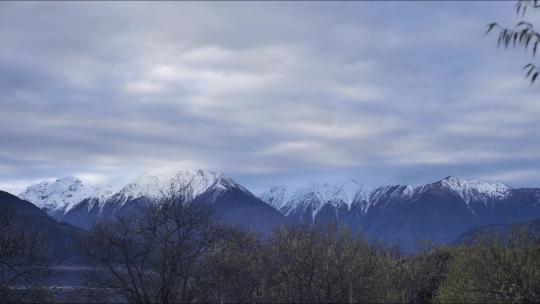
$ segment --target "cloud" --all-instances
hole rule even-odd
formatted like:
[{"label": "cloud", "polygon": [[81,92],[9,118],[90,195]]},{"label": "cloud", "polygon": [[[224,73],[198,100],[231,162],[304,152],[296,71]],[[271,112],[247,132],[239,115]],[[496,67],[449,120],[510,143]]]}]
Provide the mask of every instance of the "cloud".
[{"label": "cloud", "polygon": [[0,145],[0,188],[15,189],[28,182],[51,177],[77,174],[94,180],[133,175],[156,168],[207,168],[223,171],[254,188],[308,177],[348,175],[370,184],[393,182],[414,183],[461,173],[464,177],[499,176],[514,183],[533,184],[535,175],[511,175],[527,165],[534,167],[540,163],[540,105],[537,101],[538,90],[521,79],[519,63],[528,60],[522,53],[497,51],[493,39],[482,37],[485,25],[494,20],[513,22],[512,6],[505,3],[334,3],[86,3],[0,3]]}]

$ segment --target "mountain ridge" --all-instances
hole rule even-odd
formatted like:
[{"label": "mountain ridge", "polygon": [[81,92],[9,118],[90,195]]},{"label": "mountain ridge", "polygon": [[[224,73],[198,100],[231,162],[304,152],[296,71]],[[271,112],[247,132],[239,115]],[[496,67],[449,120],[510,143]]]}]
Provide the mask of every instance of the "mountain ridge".
[{"label": "mountain ridge", "polygon": [[[58,219],[89,230],[95,222],[113,217],[120,212],[138,209],[144,200],[158,197],[167,191],[171,185],[185,191],[189,199],[210,204],[215,208],[220,218],[229,223],[247,226],[266,232],[286,223],[291,224],[326,225],[330,223],[346,226],[355,231],[361,231],[368,236],[389,243],[408,247],[420,240],[425,240],[443,243],[449,242],[473,226],[529,220],[540,217],[540,188],[513,188],[499,182],[476,180],[467,180],[451,175],[435,182],[414,186],[406,185],[366,186],[353,179],[344,179],[337,182],[312,182],[297,186],[274,186],[257,197],[247,189],[224,174],[209,170],[177,171],[149,172],[133,179],[111,194],[99,195],[95,193],[68,208],[62,208],[64,201],[62,196],[44,196],[45,203],[38,201],[37,205],[44,206],[56,197],[60,198],[57,209],[49,208],[48,213]],[[49,194],[55,191],[42,191],[43,185],[36,187],[32,185],[21,196],[39,198],[41,193]],[[80,189],[85,183],[72,177],[73,185],[57,189]],[[34,195],[27,193],[34,188],[41,191]],[[98,186],[90,189],[103,189],[107,186]],[[81,198],[74,195],[69,197]]]},{"label": "mountain ridge", "polygon": [[[195,170],[191,171],[175,170],[167,171],[152,171],[138,176],[120,187],[118,191],[102,194],[95,189],[112,188],[105,186],[84,186],[83,182],[76,178],[59,179],[51,183],[41,183],[30,186],[19,196],[32,199],[33,203],[42,208],[58,220],[69,223],[84,229],[89,229],[97,222],[104,220],[112,219],[118,214],[140,209],[142,205],[150,201],[159,200],[159,196],[168,195],[170,191],[180,192],[189,201],[199,201],[210,205],[217,210],[217,217],[226,222],[257,229],[263,232],[269,232],[275,226],[285,221],[282,215],[225,174],[209,170]],[[246,219],[238,215],[239,210],[243,210]],[[85,198],[81,193],[90,194]],[[86,187],[91,190],[80,190]],[[262,218],[262,214],[270,219]],[[73,200],[79,200],[76,204]],[[58,193],[53,192],[58,189]]]},{"label": "mountain ridge", "polygon": [[[474,226],[495,223],[502,223],[540,218],[540,188],[513,188],[499,182],[476,180],[467,180],[453,176],[448,176],[438,181],[418,186],[402,185],[388,185],[375,188],[370,192],[366,199],[352,202],[348,204],[341,203],[338,196],[334,202],[317,200],[317,189],[306,191],[309,186],[293,194],[284,194],[278,191],[265,191],[261,198],[271,204],[281,206],[280,211],[293,222],[301,224],[326,225],[333,222],[350,228],[355,231],[362,231],[367,236],[413,250],[419,240],[433,241],[439,243],[448,243],[460,234]],[[360,197],[366,197],[363,189],[359,188]],[[303,194],[303,199],[297,198]]]},{"label": "mountain ridge", "polygon": [[[481,201],[485,203],[494,199],[504,199],[513,188],[499,182],[493,182],[481,180],[467,180],[450,175],[436,182],[416,186],[404,185],[386,185],[377,187],[367,186],[359,183],[353,179],[349,179],[349,183],[353,183],[357,185],[356,191],[352,194],[348,194],[349,199],[343,199],[343,196],[335,195],[325,195],[330,189],[334,189],[334,193],[339,193],[343,188],[343,182],[332,184],[327,182],[321,183],[310,182],[301,186],[293,187],[289,187],[281,185],[272,187],[260,195],[260,198],[271,206],[288,215],[298,208],[309,209],[304,202],[311,200],[313,207],[311,208],[314,212],[313,217],[319,212],[327,202],[337,207],[341,201],[350,209],[354,202],[368,202],[364,206],[363,213],[367,212],[367,208],[383,201],[402,200],[437,188],[443,191],[449,191],[460,197],[464,201],[468,204],[472,200]],[[320,189],[328,188],[321,193]],[[313,199],[309,199],[310,195]]]}]

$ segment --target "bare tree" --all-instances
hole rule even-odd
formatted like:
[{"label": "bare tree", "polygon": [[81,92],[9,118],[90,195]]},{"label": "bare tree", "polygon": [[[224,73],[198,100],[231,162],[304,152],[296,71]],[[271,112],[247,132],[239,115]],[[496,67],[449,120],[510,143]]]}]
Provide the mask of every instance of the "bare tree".
[{"label": "bare tree", "polygon": [[84,255],[90,260],[99,271],[94,271],[87,279],[96,287],[115,290],[131,303],[157,303],[186,302],[196,300],[198,296],[198,287],[202,285],[202,261],[204,253],[213,244],[214,228],[211,209],[204,204],[191,202],[189,192],[172,188],[157,199],[147,200],[141,212],[119,215],[115,221],[97,224],[85,240],[83,246]]},{"label": "bare tree", "polygon": [[30,228],[24,225],[24,218],[11,209],[3,207],[0,211],[0,302],[32,300],[36,293],[40,291],[41,281],[49,274],[50,266],[50,262],[48,248],[41,233]]},{"label": "bare tree", "polygon": [[334,226],[330,226],[323,231],[307,227],[296,227],[286,228],[276,231],[269,243],[270,259],[268,265],[269,281],[272,288],[272,301],[283,302],[340,302],[357,301],[363,299],[359,296],[362,286],[356,286],[361,283],[364,275],[369,276],[368,270],[360,259],[360,255],[366,253],[362,249],[363,244],[346,230],[338,229]]},{"label": "bare tree", "polygon": [[268,302],[272,299],[265,298],[267,271],[265,261],[268,254],[266,246],[259,235],[252,232],[249,232],[237,227],[233,227],[221,226],[218,232],[217,241],[212,248],[206,255],[206,269],[205,274],[210,284],[205,288],[207,297],[203,300],[210,302],[228,303],[233,302],[239,303],[258,302]]}]

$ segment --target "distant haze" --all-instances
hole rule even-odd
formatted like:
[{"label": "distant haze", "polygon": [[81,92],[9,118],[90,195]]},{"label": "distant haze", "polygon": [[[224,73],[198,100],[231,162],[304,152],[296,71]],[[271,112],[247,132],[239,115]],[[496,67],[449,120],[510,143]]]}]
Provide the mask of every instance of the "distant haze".
[{"label": "distant haze", "polygon": [[[514,2],[203,2],[113,2],[1,2],[0,13],[0,189],[17,193],[32,182],[63,176],[74,176],[93,181],[130,178],[146,171],[168,169],[209,169],[223,172],[255,192],[273,185],[350,177],[365,185],[429,183],[449,175],[499,181],[514,187],[540,186],[540,86],[530,86],[519,68],[531,60],[523,52],[498,50],[495,36],[484,37],[485,26],[494,20],[510,26],[519,21],[513,9]],[[528,21],[539,21],[532,11]]]}]

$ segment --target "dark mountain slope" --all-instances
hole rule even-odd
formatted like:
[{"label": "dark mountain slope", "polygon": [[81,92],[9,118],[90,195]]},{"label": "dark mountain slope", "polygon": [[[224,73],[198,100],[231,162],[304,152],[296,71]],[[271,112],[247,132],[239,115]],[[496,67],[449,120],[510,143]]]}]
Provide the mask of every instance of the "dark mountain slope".
[{"label": "dark mountain slope", "polygon": [[210,192],[201,195],[198,199],[208,202],[215,208],[217,219],[229,224],[236,225],[252,230],[266,234],[270,233],[279,226],[285,224],[285,217],[276,210],[272,208],[249,192],[244,191],[238,188],[230,188],[216,195]]},{"label": "dark mountain slope", "polygon": [[53,257],[59,262],[63,263],[72,261],[76,257],[75,247],[79,237],[82,235],[83,231],[69,224],[58,222],[30,202],[22,200],[15,196],[0,190],[0,211],[3,216],[11,217],[18,225],[22,229],[28,232],[34,233],[44,241],[51,251]]}]

